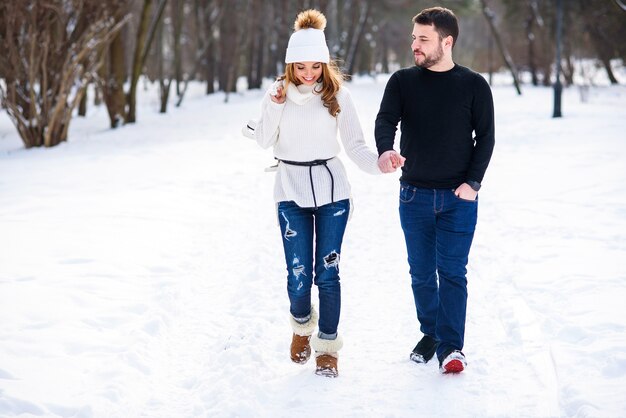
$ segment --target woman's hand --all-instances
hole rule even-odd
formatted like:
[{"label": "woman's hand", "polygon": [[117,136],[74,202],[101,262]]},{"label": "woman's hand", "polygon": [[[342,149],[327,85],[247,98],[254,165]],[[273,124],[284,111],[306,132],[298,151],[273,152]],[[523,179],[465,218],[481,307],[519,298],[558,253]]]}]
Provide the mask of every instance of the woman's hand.
[{"label": "woman's hand", "polygon": [[378,160],[378,166],[381,172],[386,173],[390,173],[403,166],[405,161],[405,158],[394,150],[390,150],[385,152],[381,154]]},{"label": "woman's hand", "polygon": [[283,104],[286,100],[286,94],[284,94],[284,90],[282,86],[278,86],[276,90],[276,95],[272,95],[270,92],[270,97],[273,102],[279,104]]}]

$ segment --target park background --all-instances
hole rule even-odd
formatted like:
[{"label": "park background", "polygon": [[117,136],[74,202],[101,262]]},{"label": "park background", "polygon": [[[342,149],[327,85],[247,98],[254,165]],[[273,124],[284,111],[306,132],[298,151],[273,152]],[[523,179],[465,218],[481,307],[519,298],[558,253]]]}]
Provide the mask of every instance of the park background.
[{"label": "park background", "polygon": [[[625,16],[622,1],[441,1],[460,15],[461,33],[454,60],[481,72],[492,86],[496,108],[496,148],[480,194],[479,224],[468,268],[469,293],[466,346],[469,368],[460,376],[440,376],[434,363],[419,368],[407,356],[420,336],[412,302],[405,250],[397,213],[398,175],[372,176],[363,173],[342,153],[353,187],[355,209],[342,251],[343,309],[341,327],[345,340],[338,380],[315,377],[311,364],[296,367],[286,357],[290,334],[282,250],[272,198],[273,175],[263,172],[274,158],[240,133],[247,119],[258,117],[263,93],[282,70],[285,47],[297,12],[313,6],[327,13],[327,44],[346,72],[368,145],[374,147],[373,124],[387,79],[394,70],[411,65],[411,17],[432,3],[417,1],[317,1],[191,0],[97,1],[0,1],[0,332],[0,417],[234,417],[279,416],[620,417],[626,413],[622,390],[626,385],[626,211],[626,159]],[[556,106],[557,86],[562,85],[561,106]]]}]

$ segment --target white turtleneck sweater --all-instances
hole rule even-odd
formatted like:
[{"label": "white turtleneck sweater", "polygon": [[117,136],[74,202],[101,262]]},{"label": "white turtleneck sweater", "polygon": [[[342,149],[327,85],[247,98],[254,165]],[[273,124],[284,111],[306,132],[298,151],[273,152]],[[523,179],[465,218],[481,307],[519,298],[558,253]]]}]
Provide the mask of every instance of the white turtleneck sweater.
[{"label": "white turtleneck sweater", "polygon": [[[342,142],[348,156],[364,171],[373,174],[381,174],[377,165],[378,155],[366,145],[358,116],[349,91],[343,85],[336,95],[341,110],[337,117],[332,117],[324,106],[320,95],[313,92],[321,87],[289,84],[286,91],[287,99],[282,105],[271,101],[268,90],[262,102],[262,116],[255,130],[255,137],[259,145],[264,148],[274,147],[274,157],[280,160],[303,162],[330,158],[326,165],[332,173],[334,184],[333,200],[338,201],[350,198],[350,187],[344,166],[337,156],[340,150],[337,133],[339,131]],[[274,198],[275,202],[294,201],[299,207],[309,207],[320,206],[331,203],[331,177],[327,169],[322,165],[312,167],[291,165],[279,162],[275,181]],[[312,191],[310,173],[312,176],[315,202]]]}]

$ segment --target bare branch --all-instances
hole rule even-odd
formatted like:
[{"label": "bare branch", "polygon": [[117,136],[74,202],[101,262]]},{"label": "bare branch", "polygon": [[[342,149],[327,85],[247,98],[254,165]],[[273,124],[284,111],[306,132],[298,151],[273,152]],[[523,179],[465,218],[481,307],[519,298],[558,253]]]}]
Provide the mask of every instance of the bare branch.
[{"label": "bare branch", "polygon": [[0,6],[0,48],[3,52],[0,62],[0,73],[6,83],[0,90],[0,98],[26,147],[41,146],[52,146],[66,140],[73,111],[83,96],[87,86],[94,78],[95,71],[101,63],[100,56],[102,49],[129,19],[117,13],[125,2],[118,0],[75,0],[71,1],[55,0],[39,0],[35,1],[3,2]]}]

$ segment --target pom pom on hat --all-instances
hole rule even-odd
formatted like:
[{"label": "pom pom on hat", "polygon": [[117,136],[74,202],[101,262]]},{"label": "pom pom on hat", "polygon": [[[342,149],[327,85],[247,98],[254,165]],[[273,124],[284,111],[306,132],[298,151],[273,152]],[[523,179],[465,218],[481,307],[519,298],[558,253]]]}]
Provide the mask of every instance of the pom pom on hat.
[{"label": "pom pom on hat", "polygon": [[294,24],[295,31],[290,37],[286,53],[285,63],[304,62],[316,62],[329,63],[330,56],[323,30],[326,26],[327,21],[325,17],[320,11],[310,9],[302,12],[298,15]]},{"label": "pom pom on hat", "polygon": [[322,13],[318,11],[313,9],[309,9],[298,14],[294,23],[294,30],[297,31],[303,29],[318,29],[323,31],[326,27],[327,21],[325,17]]}]

